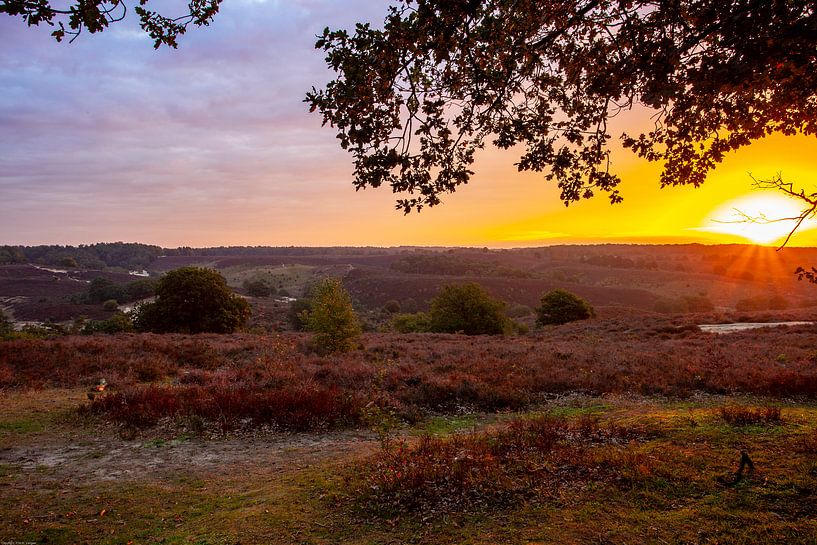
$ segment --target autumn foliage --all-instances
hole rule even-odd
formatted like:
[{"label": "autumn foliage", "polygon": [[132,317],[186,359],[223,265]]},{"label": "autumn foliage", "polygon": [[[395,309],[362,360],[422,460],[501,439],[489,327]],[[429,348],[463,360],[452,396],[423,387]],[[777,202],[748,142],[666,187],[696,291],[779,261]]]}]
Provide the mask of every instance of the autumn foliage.
[{"label": "autumn foliage", "polygon": [[[817,333],[810,327],[759,330],[718,336],[649,321],[643,324],[607,320],[588,324],[575,323],[517,338],[430,334],[364,334],[364,350],[321,356],[308,347],[310,334],[297,333],[266,336],[246,334],[223,335],[123,334],[112,336],[71,336],[48,340],[15,340],[2,342],[0,353],[0,388],[88,387],[104,376],[110,385],[110,393],[94,402],[94,411],[118,421],[149,425],[164,417],[199,415],[231,427],[239,423],[295,429],[348,425],[357,422],[359,408],[370,401],[393,410],[402,418],[410,421],[430,412],[491,411],[528,408],[550,395],[578,391],[590,394],[627,393],[687,396],[697,392],[817,397]],[[298,414],[299,424],[285,415]]]}]

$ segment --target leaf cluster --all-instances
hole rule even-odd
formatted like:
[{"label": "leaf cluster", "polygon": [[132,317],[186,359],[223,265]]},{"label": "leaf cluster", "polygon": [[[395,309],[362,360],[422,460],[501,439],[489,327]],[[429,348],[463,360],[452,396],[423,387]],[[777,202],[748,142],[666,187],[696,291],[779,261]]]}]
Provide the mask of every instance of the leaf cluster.
[{"label": "leaf cluster", "polygon": [[397,208],[407,212],[439,204],[442,196],[470,181],[476,152],[490,143],[499,148],[520,150],[519,171],[544,171],[547,179],[556,181],[565,205],[602,192],[614,203],[621,201],[620,178],[609,168],[613,135],[607,123],[623,111],[639,106],[652,111],[654,126],[644,133],[621,135],[621,144],[647,160],[663,162],[661,185],[699,185],[727,153],[774,132],[817,134],[817,15],[814,2],[803,0],[582,0],[568,3],[552,0],[474,0],[466,2],[435,0],[403,0],[389,9],[382,29],[359,23],[353,31],[325,29],[316,44],[337,76],[322,89],[312,88],[305,100],[336,131],[341,147],[353,154],[355,188],[389,186],[398,195]]},{"label": "leaf cluster", "polygon": [[[104,31],[112,24],[124,20],[128,11],[128,3],[123,0],[74,0],[66,6],[55,7],[49,0],[0,0],[0,14],[4,13],[11,16],[20,16],[26,25],[33,26],[44,24],[58,27],[51,34],[59,42],[69,35],[71,43],[84,30],[92,34]],[[169,17],[148,8],[151,0],[134,0],[133,10],[139,18],[141,28],[154,40],[154,49],[164,45],[174,48],[178,47],[177,38],[185,33],[190,24],[197,26],[208,26],[217,13],[222,0],[189,0],[187,13],[176,17]]]}]

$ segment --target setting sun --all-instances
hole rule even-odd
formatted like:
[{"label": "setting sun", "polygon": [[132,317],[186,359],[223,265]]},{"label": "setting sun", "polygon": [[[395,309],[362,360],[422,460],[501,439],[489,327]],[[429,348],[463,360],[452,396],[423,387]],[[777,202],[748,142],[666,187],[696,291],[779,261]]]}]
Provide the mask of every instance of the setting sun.
[{"label": "setting sun", "polygon": [[[757,244],[770,244],[782,242],[796,225],[796,220],[787,218],[796,218],[803,210],[802,204],[795,200],[770,191],[763,191],[742,196],[725,203],[711,212],[699,230],[742,237]],[[808,219],[799,228],[800,232],[815,228],[817,224],[814,219]]]}]

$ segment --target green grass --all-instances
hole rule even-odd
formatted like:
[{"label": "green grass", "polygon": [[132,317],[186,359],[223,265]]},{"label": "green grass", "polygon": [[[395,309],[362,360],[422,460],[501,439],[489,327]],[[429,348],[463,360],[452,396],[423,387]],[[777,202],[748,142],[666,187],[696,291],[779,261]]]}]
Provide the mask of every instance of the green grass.
[{"label": "green grass", "polygon": [[5,432],[17,434],[23,434],[41,432],[45,428],[45,424],[41,420],[35,419],[27,419],[25,418],[6,421],[0,421],[0,432]]},{"label": "green grass", "polygon": [[459,431],[473,429],[479,422],[479,417],[472,415],[465,415],[463,416],[445,416],[433,417],[416,426],[412,431],[412,435],[421,435],[425,434],[438,436],[451,434]]}]

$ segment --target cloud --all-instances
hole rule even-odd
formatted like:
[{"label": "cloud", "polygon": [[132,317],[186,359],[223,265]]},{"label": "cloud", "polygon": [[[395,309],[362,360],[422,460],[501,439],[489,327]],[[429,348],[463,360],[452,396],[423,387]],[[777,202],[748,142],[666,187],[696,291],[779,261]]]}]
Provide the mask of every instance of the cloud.
[{"label": "cloud", "polygon": [[331,131],[321,128],[318,116],[308,114],[303,98],[308,89],[329,79],[321,54],[313,49],[316,34],[324,27],[349,27],[359,20],[381,21],[386,7],[380,1],[243,1],[226,2],[211,27],[191,29],[180,41],[179,50],[155,50],[131,17],[99,35],[82,34],[72,45],[53,42],[47,28],[25,28],[17,18],[0,17],[0,195],[5,203],[0,223],[5,242],[77,241],[102,239],[113,233],[131,234],[132,226],[149,221],[170,221],[193,230],[204,216],[217,226],[247,214],[279,213],[283,222],[297,223],[304,214],[320,217],[320,199],[348,193],[349,158],[337,148]]}]

